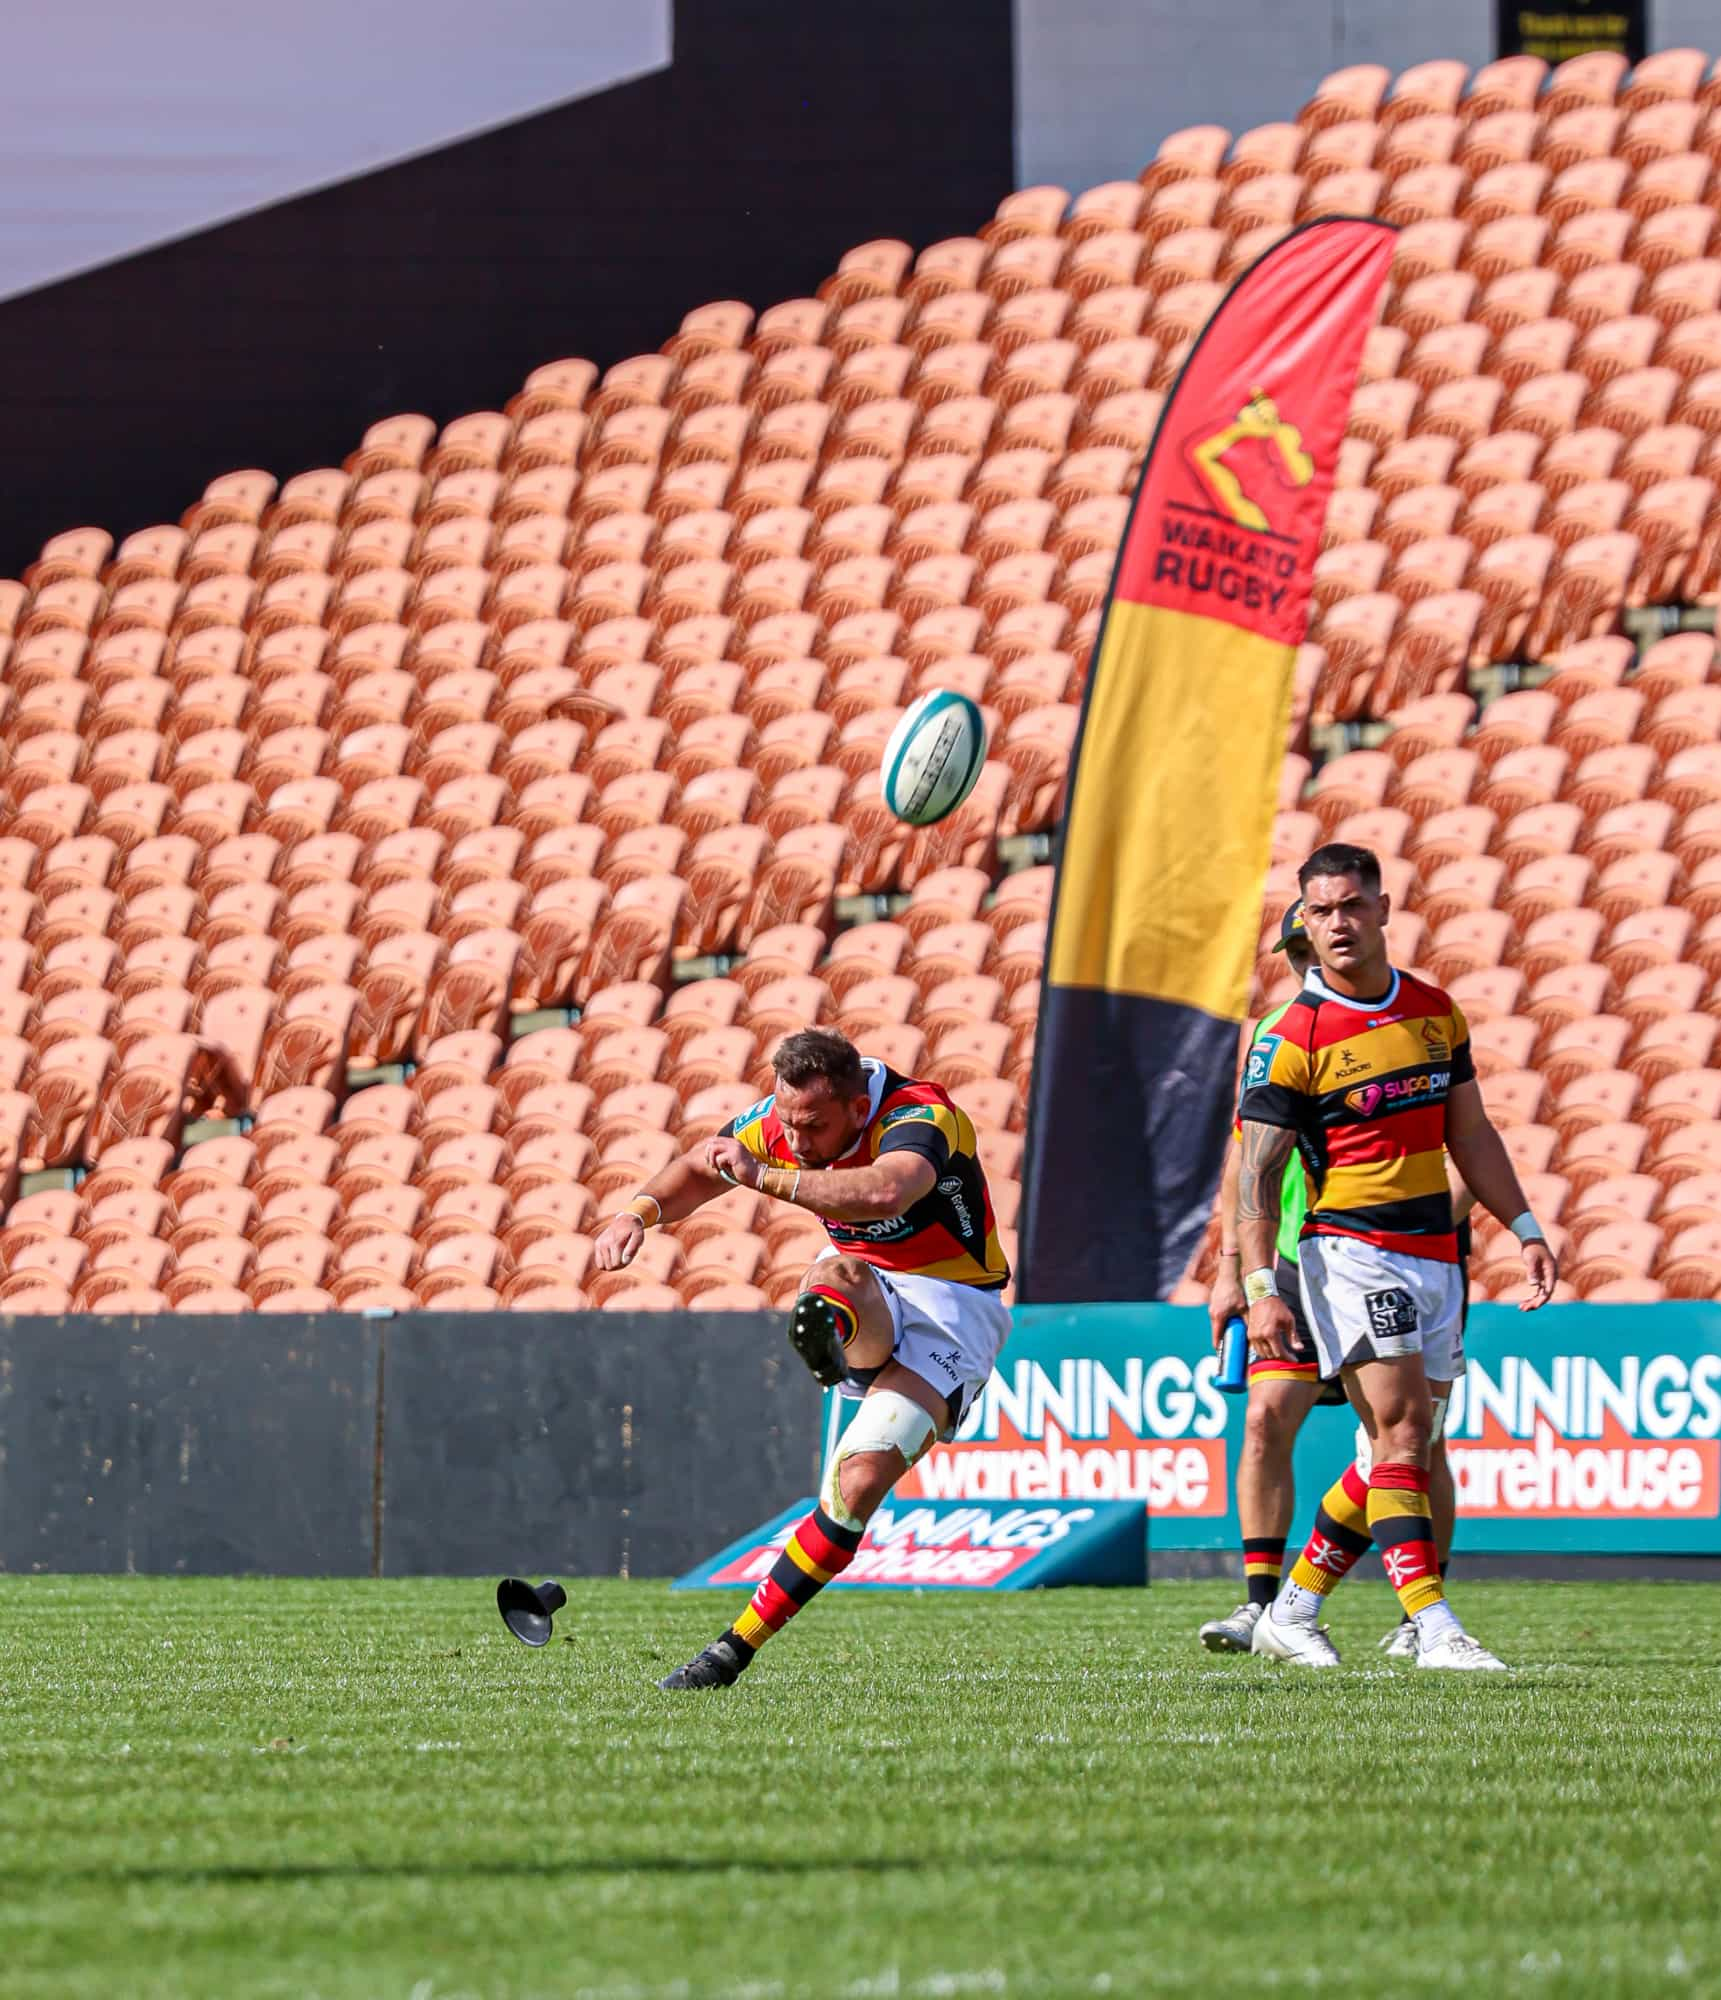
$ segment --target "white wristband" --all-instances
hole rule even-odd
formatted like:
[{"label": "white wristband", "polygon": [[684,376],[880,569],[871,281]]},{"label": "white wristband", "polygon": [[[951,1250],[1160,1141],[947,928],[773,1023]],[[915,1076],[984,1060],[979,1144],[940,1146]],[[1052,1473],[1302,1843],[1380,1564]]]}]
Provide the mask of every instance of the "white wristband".
[{"label": "white wristband", "polygon": [[1270,1268],[1263,1267],[1244,1275],[1243,1289],[1246,1302],[1252,1305],[1278,1296],[1275,1274]]},{"label": "white wristband", "polygon": [[1520,1242],[1539,1241],[1545,1242],[1545,1233],[1531,1211],[1526,1209],[1508,1225],[1511,1232]]}]

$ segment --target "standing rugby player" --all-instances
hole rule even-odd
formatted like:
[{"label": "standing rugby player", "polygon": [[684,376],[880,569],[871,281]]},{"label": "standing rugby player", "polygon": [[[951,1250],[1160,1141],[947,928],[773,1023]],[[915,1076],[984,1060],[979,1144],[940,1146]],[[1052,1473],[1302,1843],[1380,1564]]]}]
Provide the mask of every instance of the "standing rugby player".
[{"label": "standing rugby player", "polygon": [[[1321,1381],[1316,1347],[1303,1318],[1299,1269],[1301,1231],[1308,1204],[1307,1178],[1295,1153],[1287,1160],[1281,1184],[1280,1217],[1275,1244],[1275,1277],[1278,1293],[1293,1315],[1288,1354],[1249,1362],[1244,1432],[1234,1479],[1247,1598],[1227,1617],[1210,1619],[1200,1627],[1199,1640],[1209,1652],[1250,1652],[1255,1624],[1280,1591],[1286,1545],[1296,1499],[1292,1451],[1308,1413],[1316,1406],[1346,1403],[1345,1390],[1337,1380]],[[1208,1307],[1216,1349],[1230,1320],[1247,1312],[1235,1230],[1239,1149],[1234,1143],[1227,1153],[1220,1194],[1221,1248]],[[1444,1449],[1435,1449],[1430,1468],[1430,1494],[1437,1548],[1444,1573],[1454,1527],[1454,1491]],[[1305,979],[1313,964],[1299,898],[1285,910],[1274,952],[1283,953],[1298,981]],[[1411,1656],[1417,1628],[1407,1619],[1381,1642],[1389,1654]],[[1250,1033],[1249,1045],[1274,1032],[1291,1001],[1266,1014]],[[1455,1215],[1466,1215],[1472,1199],[1460,1183],[1453,1187]]]},{"label": "standing rugby player", "polygon": [[807,1271],[790,1315],[788,1341],[819,1382],[862,1401],[831,1457],[818,1505],[798,1527],[746,1611],[715,1642],[658,1684],[668,1691],[732,1685],[764,1643],[851,1561],[873,1512],[936,1439],[952,1436],[988,1378],[1010,1326],[1001,1295],[1009,1280],[971,1122],[940,1086],[907,1078],[862,1055],[838,1032],[810,1028],[785,1038],[772,1057],[776,1091],[651,1180],[597,1238],[598,1268],[620,1269],[637,1253],[647,1228],[681,1219],[734,1184],[809,1210],[824,1222],[832,1244]]},{"label": "standing rugby player", "polygon": [[1311,1188],[1299,1263],[1304,1312],[1319,1351],[1322,1378],[1341,1377],[1369,1435],[1370,1470],[1351,1466],[1321,1504],[1340,1536],[1318,1531],[1253,1632],[1252,1651],[1313,1666],[1337,1665],[1339,1656],[1317,1621],[1324,1597],[1373,1540],[1418,1638],[1417,1664],[1428,1668],[1499,1669],[1502,1664],[1464,1630],[1444,1595],[1430,1518],[1429,1465],[1452,1380],[1463,1371],[1463,1282],[1445,1165],[1448,1152],[1467,1186],[1519,1238],[1534,1309],[1553,1295],[1558,1268],[1483,1104],[1462,1012],[1443,990],[1391,967],[1384,932],[1390,909],[1375,855],[1360,847],[1334,842],[1315,851],[1299,871],[1304,921],[1318,964],[1271,1034],[1258,1038],[1247,1067],[1242,1101],[1237,1220],[1252,1355],[1259,1359],[1288,1356],[1294,1319],[1278,1293],[1272,1266],[1282,1177],[1293,1148],[1301,1154]]}]

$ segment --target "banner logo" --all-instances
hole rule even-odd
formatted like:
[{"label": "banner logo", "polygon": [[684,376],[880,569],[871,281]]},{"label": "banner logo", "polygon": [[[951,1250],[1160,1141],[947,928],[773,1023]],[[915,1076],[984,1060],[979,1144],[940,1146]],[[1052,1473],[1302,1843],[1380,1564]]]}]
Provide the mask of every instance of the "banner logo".
[{"label": "banner logo", "polygon": [[1278,487],[1294,489],[1309,485],[1316,468],[1297,427],[1281,417],[1276,402],[1257,386],[1232,421],[1208,436],[1186,442],[1185,451],[1206,491],[1237,525],[1258,533],[1272,532],[1271,518],[1251,491],[1269,490],[1251,477],[1248,485],[1228,457],[1236,447],[1251,444],[1266,446],[1266,451],[1243,454],[1250,471],[1264,460],[1270,475],[1276,474]]},{"label": "banner logo", "polygon": [[1210,1353],[1193,1364],[1178,1356],[1131,1357],[1114,1369],[1086,1357],[1059,1362],[1009,1361],[990,1378],[954,1442],[936,1445],[898,1482],[898,1497],[955,1501],[1143,1501],[1154,1515],[1221,1515],[1229,1506],[1225,1399],[1214,1387],[1218,1361]]},{"label": "banner logo", "polygon": [[[936,1585],[976,1588],[991,1587],[1094,1518],[1092,1509],[1063,1510],[1018,1508],[1000,1512],[982,1507],[940,1513],[927,1507],[902,1509],[887,1505],[874,1515],[861,1546],[841,1582],[848,1584]],[[764,1579],[793,1531],[792,1525],[726,1565],[708,1580],[713,1584],[746,1586]]]},{"label": "banner logo", "polygon": [[[1143,1511],[1137,1504],[953,1504],[937,1501],[902,1501],[899,1490],[870,1520],[849,1568],[829,1581],[832,1590],[879,1588],[1018,1590],[1060,1585],[1143,1586],[1147,1581],[1147,1534]],[[748,1588],[769,1575],[812,1501],[793,1506],[676,1580],[677,1588]]]},{"label": "banner logo", "polygon": [[1596,1356],[1566,1353],[1532,1362],[1512,1355],[1489,1367],[1475,1362],[1455,1387],[1448,1425],[1448,1443],[1461,1517],[1599,1520],[1627,1518],[1714,1519],[1721,1508],[1721,1355],[1707,1354],[1688,1361],[1674,1354],[1626,1355],[1611,1368]]}]

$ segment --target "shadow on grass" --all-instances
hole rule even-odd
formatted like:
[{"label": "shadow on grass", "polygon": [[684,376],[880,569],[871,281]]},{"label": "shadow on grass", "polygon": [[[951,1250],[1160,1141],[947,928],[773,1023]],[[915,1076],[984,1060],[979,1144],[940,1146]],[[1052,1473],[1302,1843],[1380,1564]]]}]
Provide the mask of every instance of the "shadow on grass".
[{"label": "shadow on grass", "polygon": [[[874,1875],[921,1871],[957,1865],[959,1858],[946,1853],[939,1856],[821,1857],[597,1857],[539,1861],[481,1860],[425,1864],[411,1862],[227,1863],[8,1870],[8,1881],[15,1885],[126,1884],[265,1884],[307,1881],[438,1879],[548,1879],[637,1875],[698,1876],[739,1873],[788,1877],[849,1872]],[[1061,1857],[1040,1852],[1008,1858],[989,1851],[986,1864],[1027,1868],[1092,1868],[1091,1852]]]}]

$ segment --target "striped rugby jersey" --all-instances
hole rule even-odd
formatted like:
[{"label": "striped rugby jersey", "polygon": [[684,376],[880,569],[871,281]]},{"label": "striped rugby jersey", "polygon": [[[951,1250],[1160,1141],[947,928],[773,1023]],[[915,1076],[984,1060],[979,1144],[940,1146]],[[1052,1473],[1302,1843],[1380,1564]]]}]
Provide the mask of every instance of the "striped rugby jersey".
[{"label": "striped rugby jersey", "polygon": [[1457,1004],[1440,988],[1396,969],[1386,994],[1372,1003],[1337,994],[1313,972],[1270,1030],[1258,1036],[1246,1062],[1240,1118],[1294,1131],[1312,1194],[1302,1233],[1352,1236],[1396,1252],[1450,1263],[1459,1259],[1444,1156],[1447,1095],[1475,1075],[1466,1022]]},{"label": "striped rugby jersey", "polygon": [[[904,1077],[872,1058],[863,1058],[872,1106],[872,1118],[852,1149],[831,1165],[838,1170],[864,1166],[884,1153],[909,1150],[930,1159],[938,1174],[934,1187],[900,1217],[865,1223],[846,1223],[822,1218],[833,1246],[885,1271],[927,1277],[992,1291],[1008,1284],[1011,1273],[999,1243],[989,1191],[978,1158],[974,1126],[940,1086]],[[780,1167],[799,1168],[775,1112],[773,1095],[741,1113],[724,1127],[722,1135],[736,1137],[754,1157]]]},{"label": "striped rugby jersey", "polygon": [[[1298,1247],[1308,1206],[1308,1185],[1299,1156],[1293,1156],[1286,1164],[1281,1181],[1280,1217],[1275,1245],[1276,1254],[1279,1259],[1294,1266],[1299,1262]],[[1261,1018],[1251,1036],[1251,1049],[1264,1034],[1271,1034],[1289,1005],[1288,1001]],[[1241,1103],[1232,1136],[1240,1140],[1241,1133]],[[1247,1081],[1247,1069],[1239,1080],[1239,1096]]]}]

